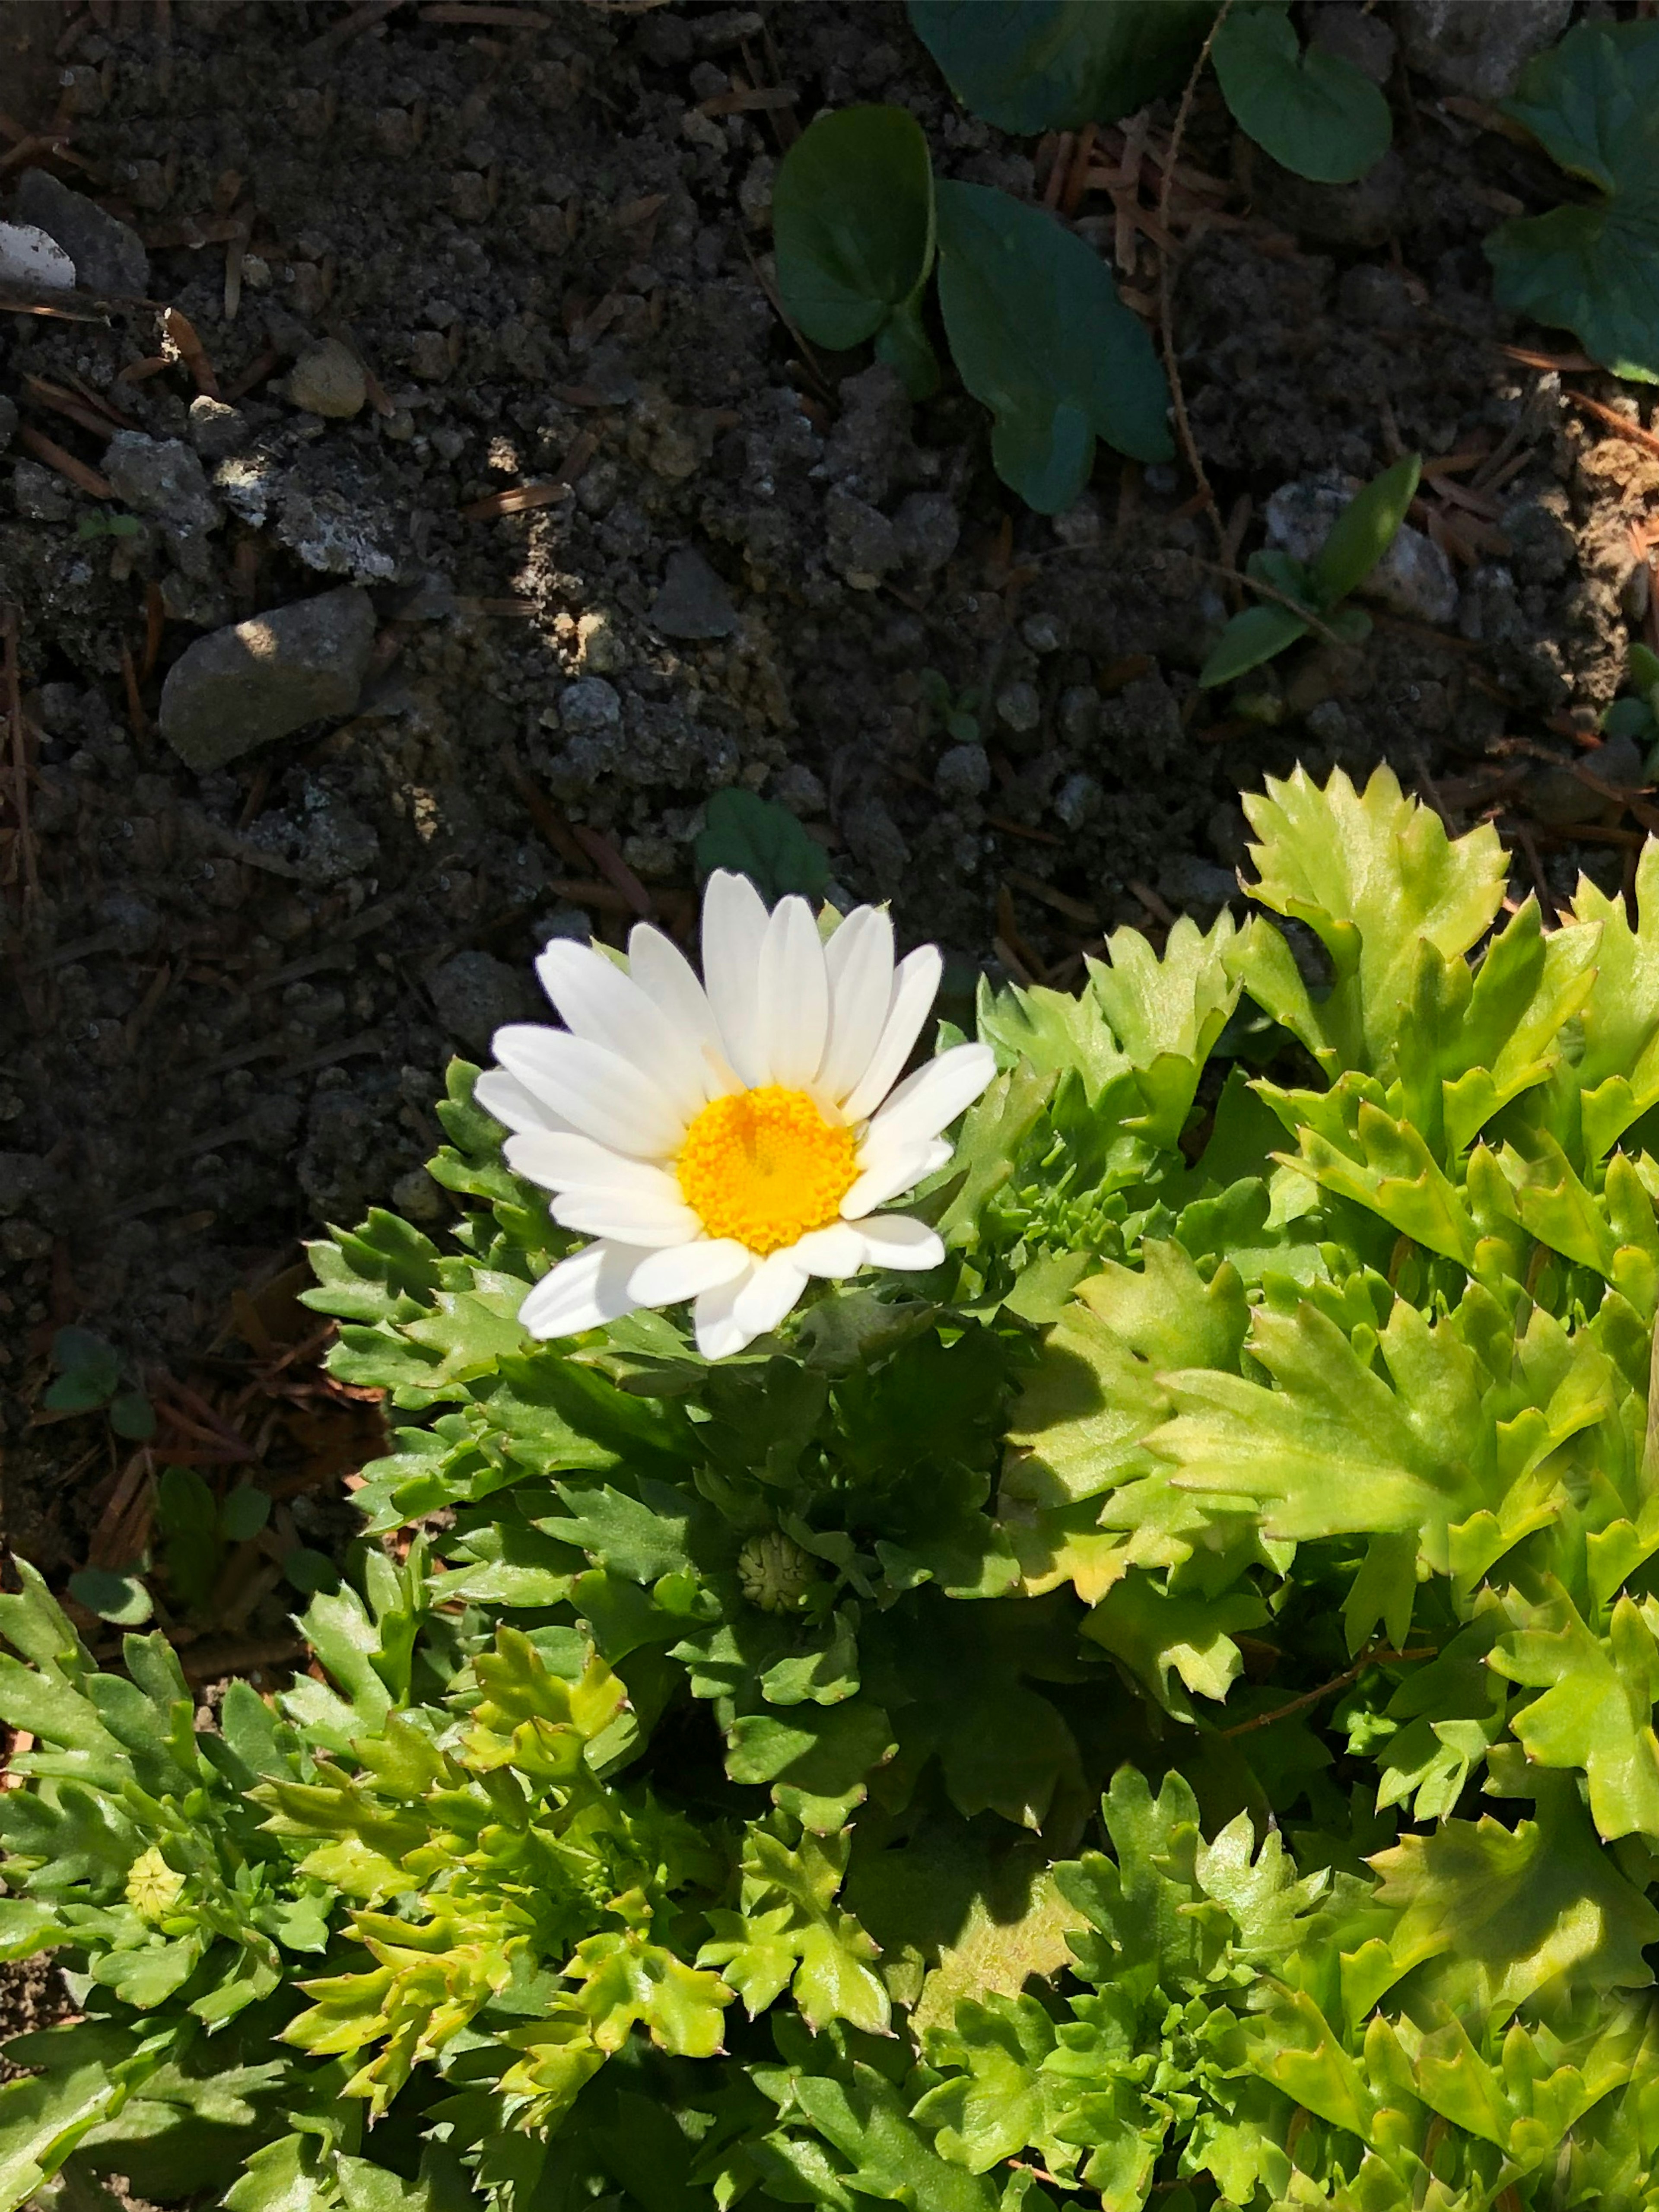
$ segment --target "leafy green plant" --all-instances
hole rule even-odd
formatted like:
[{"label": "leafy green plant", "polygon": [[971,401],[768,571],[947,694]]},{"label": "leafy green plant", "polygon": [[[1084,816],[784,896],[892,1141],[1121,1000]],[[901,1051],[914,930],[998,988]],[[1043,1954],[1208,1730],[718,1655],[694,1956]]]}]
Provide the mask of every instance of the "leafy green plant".
[{"label": "leafy green plant", "polygon": [[980,717],[981,693],[978,687],[968,687],[960,695],[953,694],[946,678],[938,669],[930,666],[921,669],[919,677],[923,699],[946,733],[958,744],[978,744],[982,732]]},{"label": "leafy green plant", "polygon": [[[703,1360],[678,1312],[638,1312],[544,1342],[517,1323],[526,1291],[568,1248],[457,1066],[434,1174],[468,1208],[444,1248],[384,1212],[317,1247],[314,1306],[339,1318],[336,1371],[385,1389],[398,1431],[360,1490],[367,1538],[301,1624],[317,1664],[274,1700],[236,1685],[208,1728],[163,1637],[130,1638],[123,1672],[96,1670],[34,1575],[0,1601],[0,1718],[33,1739],[0,1800],[0,1946],[63,1959],[79,2018],[12,2041],[0,2100],[0,2212],[56,2186],[71,2205],[113,2173],[156,2203],[215,2188],[234,2212],[605,2207],[607,2212],[908,2203],[943,2212],[1054,2212],[1067,2202],[1254,2212],[1658,2212],[1659,1468],[1650,1412],[1659,1281],[1659,844],[1640,856],[1632,909],[1584,882],[1556,927],[1511,901],[1496,830],[1455,838],[1383,770],[1363,790],[1297,774],[1252,799],[1255,916],[1113,937],[1080,994],[985,988],[976,1024],[1000,1070],[918,1197],[945,1251],[928,1273],[820,1281],[739,1354]],[[1228,1060],[1250,1007],[1261,1073]]]},{"label": "leafy green plant", "polygon": [[734,785],[715,793],[708,803],[704,827],[695,840],[695,858],[699,874],[704,878],[722,867],[747,876],[767,899],[775,900],[793,891],[811,897],[821,896],[830,878],[830,860],[823,847],[787,807]]},{"label": "leafy green plant", "polygon": [[779,169],[772,209],[780,292],[788,313],[815,343],[845,350],[873,338],[876,354],[899,371],[914,397],[925,397],[938,383],[938,367],[921,317],[921,297],[934,258],[934,198],[930,157],[922,131],[908,112],[890,106],[855,106],[817,119],[802,136]]},{"label": "leafy green plant", "polygon": [[896,108],[855,107],[816,119],[783,159],[774,198],[779,292],[805,337],[828,346],[848,347],[871,337],[918,399],[937,388],[939,368],[921,315],[923,289],[938,248],[939,300],[945,331],[963,382],[994,413],[993,460],[1003,480],[1039,513],[1057,513],[1074,501],[1091,471],[1097,435],[1133,459],[1169,459],[1168,385],[1145,329],[1122,304],[1100,258],[1047,214],[993,188],[933,180],[920,127]]},{"label": "leafy green plant", "polygon": [[1644,749],[1649,773],[1652,772],[1654,750],[1659,744],[1659,655],[1638,642],[1631,647],[1628,677],[1631,690],[1613,702],[1602,715],[1601,728],[1605,736],[1630,738]]},{"label": "leafy green plant", "polygon": [[1485,241],[1500,303],[1548,324],[1571,329],[1589,355],[1618,376],[1659,382],[1659,22],[1591,21],[1576,25],[1557,47],[1529,62],[1506,112],[1525,126],[1563,170],[1594,188],[1592,199],[1500,225]]},{"label": "leafy green plant", "polygon": [[1413,454],[1392,465],[1357,494],[1338,517],[1312,562],[1304,562],[1285,551],[1263,549],[1250,556],[1245,574],[1272,588],[1277,597],[1244,609],[1230,621],[1200,673],[1200,684],[1209,688],[1232,681],[1273,658],[1318,626],[1346,643],[1360,642],[1370,632],[1370,619],[1363,611],[1343,604],[1364,580],[1391,545],[1417,491],[1421,459]]},{"label": "leafy green plant", "polygon": [[1387,101],[1377,86],[1352,64],[1316,46],[1301,48],[1285,0],[1241,0],[1219,27],[1212,47],[1212,62],[1224,98],[1239,126],[1282,166],[1316,182],[1352,182],[1374,167],[1391,145],[1392,125]]},{"label": "leafy green plant", "polygon": [[104,1411],[116,1435],[131,1440],[143,1442],[154,1434],[156,1424],[154,1410],[142,1389],[124,1386],[120,1355],[104,1340],[78,1325],[58,1329],[52,1339],[51,1358],[56,1374],[42,1395],[41,1405],[50,1413],[64,1415]]},{"label": "leafy green plant", "polygon": [[139,518],[125,513],[118,513],[112,514],[94,514],[80,518],[76,526],[76,537],[84,539],[94,539],[103,537],[118,539],[130,538],[139,535],[143,526]]},{"label": "leafy green plant", "polygon": [[[1215,0],[910,0],[909,18],[963,106],[1001,128],[1021,136],[1115,122],[1159,95],[1180,91],[1218,13]],[[1284,167],[1316,181],[1352,181],[1374,166],[1391,143],[1391,118],[1382,92],[1353,64],[1316,46],[1301,47],[1286,0],[1237,0],[1214,35],[1212,57],[1223,94],[1239,126]]]}]

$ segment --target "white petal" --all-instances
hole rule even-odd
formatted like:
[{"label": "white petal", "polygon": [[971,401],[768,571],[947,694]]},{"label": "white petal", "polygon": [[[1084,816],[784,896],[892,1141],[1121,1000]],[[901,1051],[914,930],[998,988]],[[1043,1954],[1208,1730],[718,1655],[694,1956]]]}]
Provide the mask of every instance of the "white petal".
[{"label": "white petal", "polygon": [[828,939],[823,954],[830,994],[830,1036],[817,1081],[821,1094],[837,1103],[852,1091],[868,1065],[880,1036],[891,999],[894,966],[892,922],[885,909],[864,906],[854,910]]},{"label": "white petal", "polygon": [[483,1071],[476,1082],[473,1096],[476,1103],[510,1129],[517,1131],[568,1131],[569,1124],[532,1095],[520,1081],[498,1066]]},{"label": "white petal", "polygon": [[843,1221],[854,1223],[916,1185],[951,1159],[953,1147],[943,1139],[932,1139],[903,1146],[884,1147],[875,1161],[869,1160],[867,1146],[861,1158],[862,1171],[842,1199],[840,1210]]},{"label": "white petal", "polygon": [[775,1252],[763,1261],[739,1291],[733,1309],[733,1319],[744,1334],[745,1342],[774,1328],[792,1309],[807,1285],[808,1273],[791,1249]]},{"label": "white petal", "polygon": [[695,1044],[708,1079],[710,1097],[738,1086],[726,1063],[726,1049],[709,1001],[689,961],[668,937],[651,925],[641,922],[631,930],[629,940],[629,974],[641,988]]},{"label": "white petal", "polygon": [[874,1216],[859,1224],[869,1262],[874,1265],[896,1270],[926,1270],[939,1265],[945,1258],[945,1246],[934,1230],[911,1217],[896,1214]]},{"label": "white petal", "polygon": [[680,1202],[681,1194],[677,1178],[666,1170],[622,1154],[588,1137],[533,1131],[511,1135],[503,1148],[507,1164],[513,1172],[551,1190],[575,1189],[622,1193],[638,1197],[654,1197],[673,1203]]},{"label": "white petal", "polygon": [[815,1078],[824,1052],[829,1021],[829,994],[823,947],[811,908],[804,899],[793,896],[784,898],[773,911],[761,949],[757,977],[759,1042],[773,1083],[797,1090]]},{"label": "white petal", "polygon": [[550,1212],[559,1224],[581,1233],[653,1249],[684,1244],[695,1240],[702,1231],[699,1217],[682,1202],[583,1188],[566,1192],[554,1201]]},{"label": "white petal", "polygon": [[628,1286],[629,1276],[645,1255],[636,1249],[601,1243],[590,1245],[556,1265],[531,1291],[520,1309],[520,1322],[534,1336],[545,1339],[580,1332],[617,1318],[634,1309]]},{"label": "white petal", "polygon": [[735,1318],[735,1306],[739,1291],[751,1279],[752,1266],[732,1281],[699,1294],[693,1311],[697,1348],[705,1358],[714,1359],[730,1356],[744,1349],[753,1332],[744,1333]]},{"label": "white petal", "polygon": [[686,1125],[659,1085],[610,1048],[550,1028],[524,1024],[509,1026],[497,1032],[493,1045],[497,1057],[513,1075],[578,1131],[617,1150],[639,1157],[665,1158],[676,1153]]},{"label": "white petal", "polygon": [[659,1085],[687,1120],[705,1104],[709,1097],[702,1037],[690,1034],[659,1007],[639,984],[601,953],[564,939],[551,941],[535,964],[544,990],[573,1034],[613,1051]]},{"label": "white petal", "polygon": [[909,954],[897,967],[890,1006],[877,1045],[861,1076],[842,1107],[848,1121],[859,1121],[873,1114],[898,1079],[934,1000],[942,975],[943,959],[937,948],[927,945]]},{"label": "white petal", "polygon": [[704,986],[725,1048],[726,1058],[745,1085],[762,1085],[767,1080],[763,1043],[758,1033],[757,985],[760,953],[768,923],[767,908],[748,878],[722,869],[712,874],[705,894],[702,929]]},{"label": "white petal", "polygon": [[629,1285],[635,1301],[640,1306],[656,1307],[675,1304],[746,1278],[754,1265],[751,1255],[734,1239],[702,1240],[653,1254],[636,1267]]},{"label": "white petal", "polygon": [[926,1141],[935,1137],[981,1094],[995,1073],[995,1057],[988,1046],[966,1043],[951,1048],[913,1073],[891,1095],[871,1124],[866,1140],[865,1150]]},{"label": "white petal", "polygon": [[848,1222],[804,1235],[790,1249],[792,1256],[811,1275],[830,1279],[854,1274],[866,1259],[866,1243],[859,1230]]}]

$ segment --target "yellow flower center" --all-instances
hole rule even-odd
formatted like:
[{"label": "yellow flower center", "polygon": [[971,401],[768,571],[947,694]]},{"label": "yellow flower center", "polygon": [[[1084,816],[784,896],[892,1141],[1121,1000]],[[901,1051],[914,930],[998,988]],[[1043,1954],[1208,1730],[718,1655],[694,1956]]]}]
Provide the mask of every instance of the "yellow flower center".
[{"label": "yellow flower center", "polygon": [[713,1238],[733,1238],[757,1255],[768,1255],[838,1220],[840,1202],[858,1176],[854,1131],[830,1125],[805,1092],[769,1085],[718,1098],[694,1117],[676,1164],[681,1192]]}]

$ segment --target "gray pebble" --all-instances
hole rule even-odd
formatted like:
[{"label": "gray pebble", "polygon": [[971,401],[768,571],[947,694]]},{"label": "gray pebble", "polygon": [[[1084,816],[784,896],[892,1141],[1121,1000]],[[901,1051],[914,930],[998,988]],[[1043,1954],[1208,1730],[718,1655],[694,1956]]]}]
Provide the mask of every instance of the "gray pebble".
[{"label": "gray pebble", "polygon": [[1058,704],[1058,727],[1062,737],[1073,744],[1083,745],[1092,742],[1098,732],[1102,703],[1100,695],[1091,685],[1072,685],[1061,692]]},{"label": "gray pebble", "polygon": [[545,1014],[532,978],[525,970],[510,966],[482,950],[466,950],[451,956],[426,980],[438,1018],[447,1030],[473,1051],[486,1051],[497,1028]]},{"label": "gray pebble", "polygon": [[1037,728],[1042,717],[1042,702],[1036,686],[1021,679],[1007,685],[996,694],[995,707],[998,718],[1006,726],[1018,733],[1027,733]]},{"label": "gray pebble", "polygon": [[699,550],[689,544],[675,548],[667,556],[662,584],[652,603],[648,617],[652,627],[665,636],[690,641],[713,640],[729,636],[739,625],[723,580]]},{"label": "gray pebble", "polygon": [[356,708],[376,630],[373,603],[362,589],[346,586],[214,632],[191,644],[168,673],[159,712],[161,733],[185,763],[201,771],[219,768],[263,744],[319,720],[346,716]]},{"label": "gray pebble", "polygon": [[955,502],[947,494],[937,491],[920,491],[909,493],[902,502],[893,520],[893,539],[902,565],[927,576],[945,567],[955,552],[960,537],[961,518]]},{"label": "gray pebble", "polygon": [[156,440],[139,432],[120,431],[109,441],[103,468],[118,496],[133,512],[155,519],[175,561],[186,575],[204,582],[211,575],[212,558],[205,538],[222,520],[223,510],[210,491],[198,454],[180,439]]},{"label": "gray pebble", "polygon": [[78,284],[86,290],[119,296],[142,297],[149,291],[149,270],[147,253],[136,230],[100,210],[90,198],[66,186],[43,167],[28,167],[19,180],[11,213],[18,219],[47,232],[75,261]]},{"label": "gray pebble", "polygon": [[1098,810],[1103,795],[1102,787],[1094,777],[1084,772],[1076,772],[1066,777],[1056,791],[1051,802],[1053,812],[1066,827],[1075,831],[1080,829]]},{"label": "gray pebble", "polygon": [[945,750],[934,770],[934,786],[941,799],[953,802],[980,798],[989,786],[991,773],[989,760],[985,747],[976,744],[960,744]]},{"label": "gray pebble", "polygon": [[571,736],[592,735],[617,727],[621,720],[621,701],[614,686],[600,677],[583,677],[567,685],[558,699],[558,713],[562,729]]}]

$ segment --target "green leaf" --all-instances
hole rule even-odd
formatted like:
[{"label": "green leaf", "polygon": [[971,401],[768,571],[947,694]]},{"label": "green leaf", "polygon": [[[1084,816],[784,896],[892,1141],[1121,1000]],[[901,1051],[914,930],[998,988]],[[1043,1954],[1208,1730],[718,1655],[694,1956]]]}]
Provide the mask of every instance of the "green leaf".
[{"label": "green leaf", "polygon": [[1380,160],[1391,142],[1391,120],[1387,103],[1378,88],[1354,64],[1314,45],[1303,51],[1290,17],[1289,0],[1240,0],[1218,28],[1211,55],[1226,102],[1242,129],[1285,168],[1316,181],[1336,185],[1356,180]]},{"label": "green leaf", "polygon": [[963,106],[1000,128],[1024,137],[1093,122],[1109,125],[1184,82],[1216,9],[1210,0],[909,0],[909,19]]},{"label": "green leaf", "polygon": [[1362,585],[1395,538],[1418,489],[1421,467],[1420,456],[1409,454],[1376,477],[1349,501],[1332,526],[1310,567],[1310,579],[1322,605],[1332,607]]},{"label": "green leaf", "polygon": [[1659,1837],[1659,1741],[1653,1727],[1653,1707],[1659,1698],[1659,1646],[1645,1608],[1622,1595],[1613,1605],[1607,1638],[1593,1634],[1559,1584],[1549,1601],[1530,1611],[1528,1625],[1498,1640],[1488,1662],[1507,1678],[1544,1692],[1515,1715],[1512,1729],[1530,1759],[1548,1768],[1577,1768],[1587,1773],[1592,1817],[1607,1841],[1638,1831]]},{"label": "green leaf", "polygon": [[793,892],[813,899],[821,896],[830,878],[830,861],[825,849],[787,808],[736,785],[716,792],[708,803],[705,825],[695,842],[695,858],[699,874],[704,877],[722,867],[747,876],[769,902]]},{"label": "green leaf", "polygon": [[78,1571],[70,1577],[69,1590],[73,1598],[100,1618],[122,1626],[137,1626],[152,1617],[153,1602],[141,1575],[89,1568]]},{"label": "green leaf", "polygon": [[932,169],[926,139],[913,116],[898,106],[881,106],[845,108],[815,119],[789,149],[777,171],[772,207],[778,289],[786,310],[809,340],[840,351],[882,336],[896,317],[902,328],[887,350],[915,398],[924,398],[937,384],[939,373],[916,313],[918,296],[932,267],[934,248],[934,205]]},{"label": "green leaf", "polygon": [[157,1425],[155,1411],[149,1398],[139,1390],[117,1393],[110,1403],[109,1416],[112,1427],[117,1435],[131,1441],[144,1442],[155,1435]]},{"label": "green leaf", "polygon": [[1232,682],[1268,660],[1310,632],[1310,623],[1287,608],[1273,602],[1249,606],[1231,617],[1202,666],[1198,681],[1202,687],[1212,688]]},{"label": "green leaf", "polygon": [[727,1771],[736,1783],[772,1784],[775,1800],[811,1829],[822,1833],[840,1828],[849,1812],[865,1799],[868,1772],[890,1757],[896,1747],[885,1712],[862,1698],[830,1707],[799,1706],[738,1717],[731,1731]]},{"label": "green leaf", "polygon": [[58,1372],[57,1381],[47,1389],[44,1402],[53,1410],[86,1410],[106,1402],[119,1385],[119,1356],[105,1340],[89,1330],[72,1326],[58,1329],[52,1342],[52,1362]]},{"label": "green leaf", "polygon": [[1575,332],[1587,352],[1619,377],[1659,382],[1659,24],[1650,20],[1625,22],[1585,21],[1574,27],[1559,46],[1529,62],[1505,111],[1532,132],[1560,167],[1593,188],[1589,204],[1560,206],[1542,216],[1516,218],[1499,226],[1485,242],[1499,304]]},{"label": "green leaf", "polygon": [[991,453],[1000,477],[1037,512],[1054,514],[1075,501],[1092,470],[1097,435],[1133,459],[1168,459],[1173,451],[1166,420],[1169,389],[1148,333],[1120,300],[1100,256],[1047,213],[988,187],[951,181],[939,185],[939,296],[952,353],[964,384],[994,415]]}]

